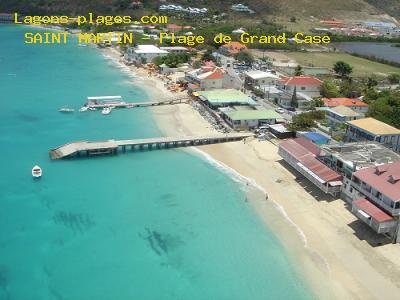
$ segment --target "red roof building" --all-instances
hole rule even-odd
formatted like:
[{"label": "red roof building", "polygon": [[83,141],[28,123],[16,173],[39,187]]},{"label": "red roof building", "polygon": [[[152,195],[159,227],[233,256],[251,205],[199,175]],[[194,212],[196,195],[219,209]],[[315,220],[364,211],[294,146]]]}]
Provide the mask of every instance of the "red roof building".
[{"label": "red roof building", "polygon": [[317,78],[310,76],[294,76],[292,77],[287,77],[280,80],[280,83],[284,85],[297,86],[321,86],[322,82],[322,81]]},{"label": "red roof building", "polygon": [[383,233],[392,238],[393,241],[399,241],[400,239],[396,232],[399,225],[398,217],[400,214],[400,160],[392,163],[380,165],[375,167],[365,168],[355,172],[352,177],[351,184],[354,194],[352,205],[352,213],[378,233]]},{"label": "red roof building", "polygon": [[301,138],[290,139],[283,142],[279,145],[279,153],[282,158],[295,169],[320,189],[326,193],[335,196],[340,192],[341,183],[342,176],[325,165],[317,159],[317,155],[320,153],[320,149],[317,145],[306,139],[301,137]]},{"label": "red roof building", "polygon": [[364,113],[365,114],[368,110],[368,104],[358,99],[348,98],[322,98],[323,103],[324,101],[324,106],[332,108],[334,107],[341,106],[345,106],[351,109],[360,113]]},{"label": "red roof building", "polygon": [[389,205],[394,207],[400,208],[400,160],[392,163],[374,167],[362,169],[354,173],[353,176],[355,180],[361,187],[361,192],[365,190],[369,193],[380,194],[381,198],[386,197]]}]

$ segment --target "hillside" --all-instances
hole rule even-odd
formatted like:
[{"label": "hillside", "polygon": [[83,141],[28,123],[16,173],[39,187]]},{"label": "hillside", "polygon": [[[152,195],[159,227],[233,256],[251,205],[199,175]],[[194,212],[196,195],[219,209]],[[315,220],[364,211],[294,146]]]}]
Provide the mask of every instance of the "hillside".
[{"label": "hillside", "polygon": [[[297,16],[324,18],[334,17],[337,18],[364,18],[368,16],[381,14],[385,12],[397,17],[400,16],[400,0],[287,0],[247,0],[242,2],[251,8],[256,11],[256,17],[260,19],[271,15],[288,17]],[[132,8],[132,0],[71,0],[67,1],[61,0],[5,0],[0,2],[0,11],[11,12],[17,11],[21,13],[30,14],[48,14],[53,13],[84,14],[90,11],[101,14],[122,13],[136,14],[144,11]],[[177,0],[166,2],[190,6],[207,7],[217,11],[229,11],[230,4],[242,3],[238,0],[233,1],[229,0],[214,1],[216,0]],[[160,0],[141,0],[146,11],[156,11],[160,3]]]}]

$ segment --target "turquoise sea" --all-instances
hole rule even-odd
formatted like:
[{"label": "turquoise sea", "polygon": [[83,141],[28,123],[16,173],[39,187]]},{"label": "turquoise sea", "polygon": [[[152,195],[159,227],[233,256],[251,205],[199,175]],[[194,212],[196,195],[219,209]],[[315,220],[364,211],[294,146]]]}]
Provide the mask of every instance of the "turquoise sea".
[{"label": "turquoise sea", "polygon": [[[309,299],[313,296],[275,236],[266,227],[245,200],[244,187],[206,160],[182,150],[172,150],[128,153],[112,157],[56,161],[50,161],[47,150],[70,141],[86,139],[133,138],[160,136],[149,109],[118,110],[105,117],[99,112],[61,114],[56,110],[65,104],[78,109],[89,95],[122,95],[126,99],[137,101],[148,99],[138,83],[133,86],[130,78],[105,59],[97,50],[91,47],[77,47],[76,42],[63,46],[32,46],[23,44],[24,27],[0,25],[0,97],[1,101],[0,136],[0,299],[25,300],[181,299]],[[37,163],[43,168],[43,177],[36,181],[31,178],[31,167]]]}]

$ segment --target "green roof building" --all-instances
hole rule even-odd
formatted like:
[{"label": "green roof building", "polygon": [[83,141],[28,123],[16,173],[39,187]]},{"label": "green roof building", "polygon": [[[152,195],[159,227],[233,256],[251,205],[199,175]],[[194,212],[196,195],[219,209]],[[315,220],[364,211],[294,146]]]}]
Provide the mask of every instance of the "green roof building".
[{"label": "green roof building", "polygon": [[213,90],[203,91],[199,91],[198,94],[201,100],[206,101],[210,106],[215,107],[220,107],[234,105],[254,105],[257,103],[248,96],[242,92],[234,89],[215,89]]}]

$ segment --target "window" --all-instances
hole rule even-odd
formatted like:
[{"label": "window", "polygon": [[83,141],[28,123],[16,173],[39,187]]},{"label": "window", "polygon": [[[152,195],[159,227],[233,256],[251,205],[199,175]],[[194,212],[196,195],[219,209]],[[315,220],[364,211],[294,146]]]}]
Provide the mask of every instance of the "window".
[{"label": "window", "polygon": [[306,87],[301,87],[301,90],[306,90]]}]

